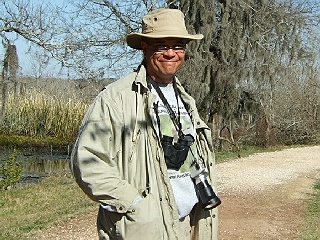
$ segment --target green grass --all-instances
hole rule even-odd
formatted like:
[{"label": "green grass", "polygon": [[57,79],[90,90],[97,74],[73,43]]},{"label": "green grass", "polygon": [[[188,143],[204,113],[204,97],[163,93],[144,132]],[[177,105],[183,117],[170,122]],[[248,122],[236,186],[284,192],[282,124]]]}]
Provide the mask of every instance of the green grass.
[{"label": "green grass", "polygon": [[0,239],[12,240],[15,239],[25,239],[26,237],[31,231],[44,229],[62,220],[75,215],[97,210],[97,204],[90,200],[80,189],[75,183],[74,179],[69,176],[52,176],[36,184],[29,184],[7,191],[0,191]]},{"label": "green grass", "polygon": [[303,224],[302,230],[301,239],[306,240],[316,240],[320,239],[320,182],[318,182],[314,187],[314,193],[311,197],[309,201],[308,209],[304,225]]},{"label": "green grass", "polygon": [[34,137],[28,136],[24,136],[12,134],[1,134],[0,132],[0,146],[9,146],[22,147],[31,146],[35,147],[50,146],[61,146],[66,145],[70,143],[70,141],[63,139],[60,138],[47,136],[43,137],[33,136]]},{"label": "green grass", "polygon": [[[239,155],[240,153],[240,157],[245,157],[258,153],[267,152],[271,152],[283,150],[284,149],[289,147],[281,146],[272,146],[267,148],[255,146],[242,146]],[[238,158],[238,152],[236,151],[228,150],[226,151],[215,151],[215,153],[216,163],[220,163],[234,159]]]}]

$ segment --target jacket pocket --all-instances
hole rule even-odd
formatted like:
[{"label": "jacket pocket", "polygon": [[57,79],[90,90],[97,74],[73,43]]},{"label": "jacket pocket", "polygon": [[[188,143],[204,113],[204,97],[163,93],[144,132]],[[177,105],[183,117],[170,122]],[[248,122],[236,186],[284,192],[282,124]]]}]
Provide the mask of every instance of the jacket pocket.
[{"label": "jacket pocket", "polygon": [[159,207],[152,194],[149,194],[144,198],[136,205],[131,208],[126,214],[126,218],[124,219],[124,223],[125,239],[164,239],[161,233],[162,219],[161,215],[159,211]]}]

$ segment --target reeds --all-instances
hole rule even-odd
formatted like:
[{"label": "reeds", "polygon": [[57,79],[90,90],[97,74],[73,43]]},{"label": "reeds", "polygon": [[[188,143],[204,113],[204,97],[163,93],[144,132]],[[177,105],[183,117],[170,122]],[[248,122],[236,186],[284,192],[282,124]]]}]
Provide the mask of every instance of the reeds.
[{"label": "reeds", "polygon": [[65,140],[69,140],[74,139],[76,135],[85,112],[88,106],[87,102],[75,96],[57,96],[48,94],[48,93],[37,90],[27,90],[29,91],[15,100],[13,97],[9,97],[5,111],[3,120],[0,126],[0,131],[6,134],[23,135],[33,137],[56,137]]}]

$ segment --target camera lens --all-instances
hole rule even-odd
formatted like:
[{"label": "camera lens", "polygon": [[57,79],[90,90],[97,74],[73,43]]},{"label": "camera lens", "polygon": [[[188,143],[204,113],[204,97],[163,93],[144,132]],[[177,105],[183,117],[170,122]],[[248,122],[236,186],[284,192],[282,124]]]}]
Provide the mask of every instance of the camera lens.
[{"label": "camera lens", "polygon": [[209,210],[218,206],[221,204],[221,201],[219,197],[217,197],[214,191],[204,175],[202,175],[197,179],[196,184],[201,201],[204,207],[204,208]]}]

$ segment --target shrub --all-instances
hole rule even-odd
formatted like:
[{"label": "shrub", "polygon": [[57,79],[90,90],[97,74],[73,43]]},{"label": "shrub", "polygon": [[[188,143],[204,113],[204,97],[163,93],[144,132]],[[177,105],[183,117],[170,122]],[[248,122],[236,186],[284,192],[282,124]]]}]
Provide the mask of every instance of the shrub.
[{"label": "shrub", "polygon": [[23,169],[21,163],[17,161],[17,150],[15,149],[12,155],[1,165],[0,166],[0,172],[3,176],[3,180],[0,181],[0,185],[1,189],[8,189],[8,187],[15,187],[16,184],[21,181],[22,173]]}]

